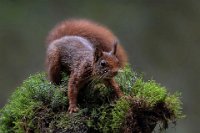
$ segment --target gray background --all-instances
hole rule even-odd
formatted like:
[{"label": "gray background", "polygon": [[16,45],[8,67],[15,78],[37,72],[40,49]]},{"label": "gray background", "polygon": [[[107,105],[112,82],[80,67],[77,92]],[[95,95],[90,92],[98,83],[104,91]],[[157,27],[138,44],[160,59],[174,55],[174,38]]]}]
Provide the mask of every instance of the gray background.
[{"label": "gray background", "polygon": [[168,88],[170,92],[181,91],[184,111],[187,116],[184,120],[178,121],[176,128],[173,127],[166,132],[175,133],[196,133],[200,132],[199,120],[200,114],[199,97],[200,87],[199,77],[200,71],[200,63],[199,59],[200,55],[200,1],[196,0],[135,0],[136,1],[120,0],[89,0],[85,1],[79,0],[62,0],[58,1],[48,0],[35,1],[11,0],[1,0],[0,3],[0,107],[4,106],[13,90],[22,83],[28,76],[37,72],[44,71],[44,64],[45,48],[44,41],[49,30],[58,22],[67,18],[76,17],[92,19],[107,26],[117,35],[127,51],[129,56],[129,60],[135,70],[144,73],[147,78],[152,78]]}]

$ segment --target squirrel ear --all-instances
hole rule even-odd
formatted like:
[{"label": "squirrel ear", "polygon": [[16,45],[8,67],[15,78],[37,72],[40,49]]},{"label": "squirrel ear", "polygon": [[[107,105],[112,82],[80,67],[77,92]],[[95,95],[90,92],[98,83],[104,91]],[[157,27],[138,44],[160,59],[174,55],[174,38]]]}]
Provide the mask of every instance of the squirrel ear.
[{"label": "squirrel ear", "polygon": [[115,55],[116,55],[117,49],[117,47],[118,41],[115,40],[113,44],[113,47],[110,53],[110,54]]},{"label": "squirrel ear", "polygon": [[94,60],[96,63],[103,54],[103,52],[100,48],[96,47],[94,53]]}]

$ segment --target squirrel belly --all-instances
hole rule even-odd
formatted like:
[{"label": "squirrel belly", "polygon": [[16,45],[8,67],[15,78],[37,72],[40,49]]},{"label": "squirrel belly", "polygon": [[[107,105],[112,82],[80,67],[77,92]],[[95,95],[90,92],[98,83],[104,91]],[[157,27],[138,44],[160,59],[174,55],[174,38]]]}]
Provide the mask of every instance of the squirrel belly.
[{"label": "squirrel belly", "polygon": [[77,103],[77,99],[79,90],[82,86],[86,84],[94,78],[96,78],[103,82],[106,86],[115,90],[116,96],[120,97],[124,95],[123,94],[115,80],[114,77],[117,73],[119,69],[123,67],[127,61],[127,56],[123,48],[119,43],[117,38],[106,28],[100,25],[90,21],[86,20],[67,20],[56,26],[50,33],[47,39],[48,45],[46,55],[46,64],[48,77],[50,81],[56,84],[60,84],[61,80],[61,72],[63,71],[69,74],[68,86],[68,90],[69,106],[68,111],[71,113],[78,111]]}]

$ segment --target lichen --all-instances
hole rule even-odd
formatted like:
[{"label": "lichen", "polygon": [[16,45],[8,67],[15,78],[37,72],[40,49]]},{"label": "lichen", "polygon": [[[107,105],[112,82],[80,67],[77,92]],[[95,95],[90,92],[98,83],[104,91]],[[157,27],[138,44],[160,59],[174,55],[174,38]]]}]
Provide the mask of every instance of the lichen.
[{"label": "lichen", "polygon": [[176,120],[184,117],[181,106],[180,93],[176,93],[172,94],[168,92],[166,88],[152,80],[145,81],[142,77],[131,70],[130,66],[125,67],[115,78],[126,96],[118,99],[113,90],[100,83],[91,84],[80,89],[78,100],[79,112],[71,114],[68,114],[67,110],[68,106],[67,87],[68,76],[63,73],[62,84],[58,86],[51,84],[46,78],[46,73],[39,73],[31,76],[23,82],[23,84],[14,91],[8,102],[0,111],[0,132],[8,133],[17,132],[80,132],[82,133],[93,132],[151,132],[159,122],[162,129],[166,129],[170,123],[174,123]]}]

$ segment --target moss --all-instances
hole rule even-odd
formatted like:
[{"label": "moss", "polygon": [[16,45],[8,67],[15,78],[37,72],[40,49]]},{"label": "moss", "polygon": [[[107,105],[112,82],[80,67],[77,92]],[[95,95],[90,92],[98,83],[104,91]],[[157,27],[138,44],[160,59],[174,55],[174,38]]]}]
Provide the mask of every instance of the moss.
[{"label": "moss", "polygon": [[181,93],[175,92],[177,93],[172,94],[171,96],[169,93],[167,98],[166,96],[165,102],[168,109],[173,112],[173,116],[175,120],[177,119],[181,119],[185,117],[185,115],[183,115],[182,110],[182,102],[180,101]]},{"label": "moss", "polygon": [[129,66],[128,66],[117,75],[116,79],[122,90],[127,96],[117,99],[112,89],[106,87],[100,83],[91,84],[81,89],[79,95],[78,100],[80,111],[71,115],[67,113],[68,104],[67,91],[67,86],[68,76],[64,72],[61,86],[56,86],[47,81],[45,73],[39,73],[29,77],[21,86],[17,88],[10,98],[9,102],[0,110],[0,132],[42,132],[93,132],[152,132],[158,122],[162,129],[168,128],[168,124],[175,122],[176,120],[184,117],[181,106],[180,93],[169,94],[166,88],[157,83],[153,80],[146,81],[140,76],[133,72]]},{"label": "moss", "polygon": [[126,118],[126,114],[130,108],[131,106],[131,105],[130,101],[125,99],[126,98],[123,98],[119,99],[116,103],[116,104],[113,109],[111,113],[112,119],[111,124],[110,122],[112,130],[115,132],[119,132],[120,127],[121,128],[125,118]]},{"label": "moss", "polygon": [[134,96],[140,99],[142,99],[147,102],[147,104],[151,107],[153,107],[156,103],[161,102],[163,102],[165,99],[167,95],[167,93],[166,88],[161,86],[154,81],[152,80],[150,80],[146,82],[144,81],[140,78],[138,78],[132,88],[132,96]]}]

